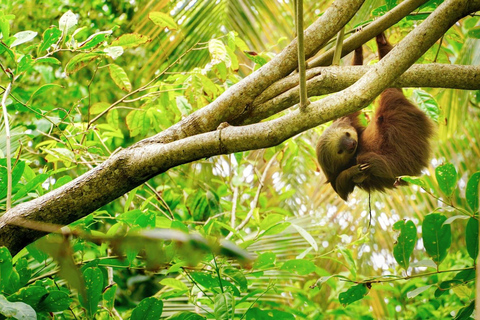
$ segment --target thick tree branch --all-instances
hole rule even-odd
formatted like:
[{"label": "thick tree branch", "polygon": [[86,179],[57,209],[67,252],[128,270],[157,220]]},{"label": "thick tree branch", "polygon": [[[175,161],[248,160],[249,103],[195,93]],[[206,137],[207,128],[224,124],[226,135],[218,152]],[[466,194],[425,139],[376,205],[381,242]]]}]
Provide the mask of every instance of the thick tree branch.
[{"label": "thick tree branch", "polygon": [[[261,68],[230,88],[209,105],[197,111],[178,123],[166,130],[150,138],[143,140],[142,144],[147,143],[164,143],[201,133],[215,130],[221,122],[227,122],[241,114],[262,91],[276,81],[286,76],[296,69],[298,64],[297,57],[297,41],[295,38],[283,51]],[[308,59],[315,54],[348,22],[363,4],[364,0],[335,0],[325,13],[304,31],[305,49],[305,55]]]},{"label": "thick tree branch", "polygon": [[[413,11],[428,1],[429,0],[406,0],[384,15],[371,23],[365,28],[351,36],[343,42],[342,53],[342,57],[351,52],[390,27],[398,22]],[[311,67],[326,66],[331,64],[334,56],[335,48],[333,48],[313,58],[308,62],[308,66]]]},{"label": "thick tree branch", "polygon": [[20,205],[8,211],[0,220],[0,245],[5,245],[14,254],[28,244],[40,237],[43,233],[16,226],[23,219],[48,222],[65,225],[83,217],[139,185],[152,177],[181,164],[216,155],[263,148],[274,146],[297,134],[334,118],[340,108],[343,115],[360,109],[366,105],[387,87],[407,69],[461,17],[474,11],[480,10],[480,0],[446,0],[434,13],[412,32],[383,59],[353,85],[342,91],[310,104],[302,112],[298,109],[275,120],[239,127],[230,126],[220,130],[200,134],[165,144],[137,144],[114,155],[98,167],[69,183],[39,198]]},{"label": "thick tree branch", "polygon": [[[390,87],[418,87],[447,88],[469,90],[480,90],[480,66],[473,66],[438,64],[412,65],[408,70],[392,83]],[[298,91],[298,75],[294,75],[278,81],[267,89],[253,101],[249,114],[243,114],[231,123],[235,125],[256,123],[290,107],[299,102]],[[307,84],[308,96],[319,96],[340,91],[352,85],[364,75],[373,66],[345,66],[343,67],[320,67],[309,69],[307,73]]]}]

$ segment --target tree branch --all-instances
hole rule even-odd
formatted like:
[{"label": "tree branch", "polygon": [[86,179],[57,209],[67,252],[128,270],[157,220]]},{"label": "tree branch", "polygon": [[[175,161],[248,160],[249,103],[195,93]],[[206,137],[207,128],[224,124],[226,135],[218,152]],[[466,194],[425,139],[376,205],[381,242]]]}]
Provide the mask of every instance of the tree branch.
[{"label": "tree branch", "polygon": [[[262,91],[276,81],[288,75],[297,68],[297,42],[295,38],[284,50],[265,65],[227,90],[211,104],[197,111],[166,130],[148,139],[144,139],[141,143],[164,143],[173,141],[197,134],[214,130],[223,122],[227,122],[241,114]],[[304,31],[305,49],[305,57],[309,58],[316,54],[353,16],[365,0],[335,0],[329,8],[311,25]]]},{"label": "tree branch", "polygon": [[[445,88],[469,90],[480,90],[480,66],[473,66],[438,64],[412,65],[408,70],[392,83],[389,87],[418,87]],[[268,88],[258,97],[254,101],[248,113],[243,114],[230,123],[235,125],[256,123],[288,108],[299,102],[298,91],[298,75],[294,75],[278,81]],[[370,70],[373,66],[345,66],[341,67],[318,67],[307,70],[307,90],[308,96],[319,96],[340,91],[352,85]],[[335,118],[342,115],[338,113]]]},{"label": "tree branch", "polygon": [[[428,1],[429,0],[407,0],[404,1],[393,9],[374,21],[357,33],[351,36],[343,42],[342,52],[341,57],[346,55],[398,22],[413,11]],[[308,63],[308,67],[314,67],[330,65],[332,63],[335,47],[312,59]]]}]

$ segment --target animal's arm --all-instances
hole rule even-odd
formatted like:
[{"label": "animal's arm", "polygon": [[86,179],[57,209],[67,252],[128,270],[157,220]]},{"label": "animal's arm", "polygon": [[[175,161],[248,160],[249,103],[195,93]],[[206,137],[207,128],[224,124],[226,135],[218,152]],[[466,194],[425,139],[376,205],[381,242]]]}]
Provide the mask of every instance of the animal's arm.
[{"label": "animal's arm", "polygon": [[395,168],[391,167],[394,165],[394,159],[387,158],[387,156],[383,155],[373,152],[367,152],[362,154],[357,157],[357,163],[364,164],[368,165],[368,174],[372,176],[383,178],[397,178],[394,172]]},{"label": "animal's arm", "polygon": [[348,195],[353,192],[355,186],[363,182],[368,176],[367,170],[369,166],[366,164],[358,164],[360,165],[355,165],[341,172],[337,177],[335,181],[335,185],[334,189],[340,196],[343,200],[347,201]]}]

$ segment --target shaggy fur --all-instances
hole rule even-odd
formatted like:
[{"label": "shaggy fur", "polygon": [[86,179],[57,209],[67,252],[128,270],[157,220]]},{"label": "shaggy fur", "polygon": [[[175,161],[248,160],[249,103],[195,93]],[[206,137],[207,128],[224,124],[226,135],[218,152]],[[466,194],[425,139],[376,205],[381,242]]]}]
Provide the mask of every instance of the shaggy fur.
[{"label": "shaggy fur", "polygon": [[[369,192],[374,191],[382,191],[396,186],[397,178],[403,175],[415,176],[420,174],[422,169],[427,166],[430,153],[430,139],[433,135],[434,127],[431,120],[405,97],[401,89],[389,88],[382,92],[378,107],[373,118],[366,128],[361,125],[358,119],[359,112],[338,119],[322,134],[317,145],[317,155],[319,163],[332,186],[342,199],[347,200],[348,196],[356,186]],[[383,34],[376,37],[380,60],[393,48]],[[362,64],[363,57],[360,48],[355,51],[354,64]],[[345,143],[345,136],[347,132],[358,141]]]}]

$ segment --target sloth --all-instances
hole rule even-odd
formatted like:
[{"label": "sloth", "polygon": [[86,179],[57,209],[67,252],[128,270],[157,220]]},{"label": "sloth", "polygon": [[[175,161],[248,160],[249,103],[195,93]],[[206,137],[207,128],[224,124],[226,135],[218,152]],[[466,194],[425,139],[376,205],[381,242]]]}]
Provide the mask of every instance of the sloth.
[{"label": "sloth", "polygon": [[[318,161],[329,182],[337,194],[345,201],[356,186],[368,192],[375,191],[383,191],[406,183],[397,178],[404,175],[417,176],[421,174],[421,170],[428,165],[431,150],[430,140],[434,132],[433,122],[420,110],[406,98],[401,88],[388,88],[381,93],[379,104],[372,119],[365,128],[359,120],[360,112],[356,112],[336,120],[321,136],[317,144],[316,150]],[[383,33],[376,37],[379,59],[383,58],[393,48]],[[363,63],[362,47],[355,50],[353,65],[359,65]]]}]

